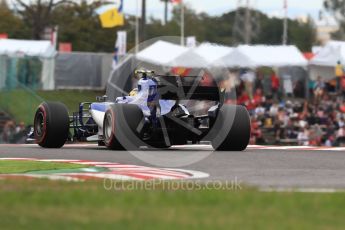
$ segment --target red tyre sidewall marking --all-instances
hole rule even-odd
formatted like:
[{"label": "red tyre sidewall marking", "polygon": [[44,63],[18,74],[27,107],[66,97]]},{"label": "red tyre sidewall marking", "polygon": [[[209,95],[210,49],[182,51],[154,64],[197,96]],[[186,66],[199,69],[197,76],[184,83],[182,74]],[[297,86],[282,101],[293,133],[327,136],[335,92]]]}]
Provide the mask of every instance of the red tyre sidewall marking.
[{"label": "red tyre sidewall marking", "polygon": [[[39,108],[43,113],[43,134],[41,138],[34,138],[36,139],[36,143],[39,144],[44,142],[46,138],[47,134],[47,114],[45,109],[43,105],[40,105]],[[34,133],[35,135],[36,137],[36,132]]]}]

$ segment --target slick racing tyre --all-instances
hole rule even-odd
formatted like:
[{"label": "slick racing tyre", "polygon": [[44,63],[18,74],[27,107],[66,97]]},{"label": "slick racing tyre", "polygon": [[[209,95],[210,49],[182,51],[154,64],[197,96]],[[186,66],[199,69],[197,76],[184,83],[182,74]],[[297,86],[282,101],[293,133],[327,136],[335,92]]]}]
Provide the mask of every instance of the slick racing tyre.
[{"label": "slick racing tyre", "polygon": [[108,109],[105,114],[103,126],[103,131],[104,143],[107,148],[114,150],[121,150],[128,149],[126,150],[135,149],[140,147],[139,139],[140,125],[144,121],[144,117],[141,109],[137,105],[131,104],[115,104]]},{"label": "slick racing tyre", "polygon": [[58,148],[62,147],[65,143],[68,137],[69,129],[69,118],[68,111],[65,105],[59,102],[45,102],[40,104],[36,112],[34,119],[34,136],[37,144],[45,148]]},{"label": "slick racing tyre", "polygon": [[223,105],[219,110],[217,118],[214,129],[218,130],[217,138],[212,141],[212,145],[215,150],[220,151],[241,151],[245,150],[250,140],[250,134],[251,130],[250,117],[248,112],[246,108],[242,106],[230,105]]},{"label": "slick racing tyre", "polygon": [[166,149],[171,147],[171,144],[167,144],[164,140],[159,141],[161,142],[151,142],[147,145],[152,148],[162,149]]}]

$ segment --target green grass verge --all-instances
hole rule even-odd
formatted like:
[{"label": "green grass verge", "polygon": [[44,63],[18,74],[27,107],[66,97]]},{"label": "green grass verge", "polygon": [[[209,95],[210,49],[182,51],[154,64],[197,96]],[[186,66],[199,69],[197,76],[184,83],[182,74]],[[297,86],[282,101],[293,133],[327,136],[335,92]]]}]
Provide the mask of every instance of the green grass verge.
[{"label": "green grass verge", "polygon": [[26,124],[32,124],[35,111],[39,104],[43,101],[60,101],[66,105],[70,113],[78,110],[78,104],[81,102],[88,101],[92,102],[95,101],[96,97],[105,94],[101,91],[92,91],[86,90],[82,91],[78,90],[67,90],[45,91],[35,91],[33,92],[25,90],[19,89],[20,90],[2,91],[0,93],[0,109],[4,110],[14,117],[14,119],[18,122],[22,121]]},{"label": "green grass verge", "polygon": [[344,214],[345,194],[340,193],[330,194],[322,194],[258,192],[254,189],[244,189],[240,191],[214,190],[186,191],[170,191],[158,189],[151,191],[138,190],[132,191],[109,191],[104,189],[102,180],[82,183],[41,180],[18,180],[0,180],[0,225],[2,229],[20,229],[24,228],[39,229],[153,229],[199,229],[275,229],[343,229],[345,225]]},{"label": "green grass verge", "polygon": [[34,161],[6,160],[0,160],[0,174],[20,173],[24,173],[36,171],[49,170],[71,169],[85,168],[85,166],[76,164],[69,163],[49,162]]}]

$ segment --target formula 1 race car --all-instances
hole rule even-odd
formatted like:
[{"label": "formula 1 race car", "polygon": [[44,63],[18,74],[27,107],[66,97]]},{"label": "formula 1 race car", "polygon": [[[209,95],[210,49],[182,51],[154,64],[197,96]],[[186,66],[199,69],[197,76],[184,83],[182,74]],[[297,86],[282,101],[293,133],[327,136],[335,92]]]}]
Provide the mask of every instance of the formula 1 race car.
[{"label": "formula 1 race car", "polygon": [[[79,103],[79,111],[69,116],[66,106],[59,102],[44,102],[38,108],[35,115],[33,134],[36,143],[45,148],[60,148],[68,141],[95,141],[99,144],[115,150],[134,149],[144,146],[159,148],[167,148],[173,145],[197,144],[201,141],[209,141],[215,150],[241,151],[246,149],[250,138],[250,118],[246,108],[241,106],[224,104],[224,94],[218,87],[204,86],[200,85],[200,77],[160,76],[151,71],[143,70],[138,70],[134,73],[138,81],[137,87],[127,96],[117,97],[115,101],[109,101],[106,96],[97,97],[97,102],[92,103],[88,102]],[[196,102],[205,100],[214,102],[213,106],[206,111],[204,115],[193,115],[181,101],[192,101]]]}]

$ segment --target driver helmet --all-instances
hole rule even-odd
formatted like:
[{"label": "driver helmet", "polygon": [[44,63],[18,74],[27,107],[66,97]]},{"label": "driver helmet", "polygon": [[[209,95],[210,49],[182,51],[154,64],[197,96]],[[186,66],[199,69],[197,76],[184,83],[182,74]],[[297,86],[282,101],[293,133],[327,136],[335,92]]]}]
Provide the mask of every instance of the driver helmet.
[{"label": "driver helmet", "polygon": [[153,77],[154,73],[155,72],[151,70],[139,69],[135,71],[135,77],[138,79],[140,79],[148,77]]}]

